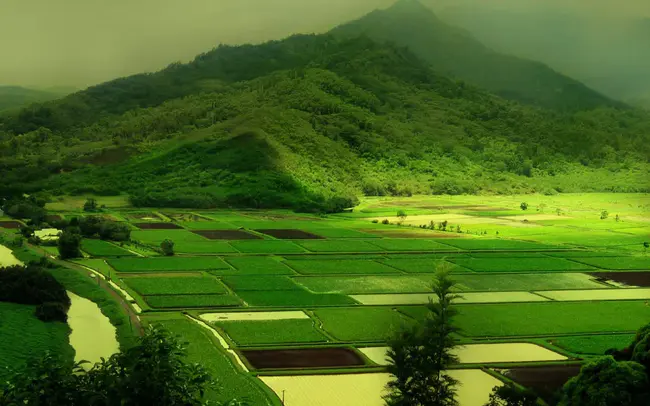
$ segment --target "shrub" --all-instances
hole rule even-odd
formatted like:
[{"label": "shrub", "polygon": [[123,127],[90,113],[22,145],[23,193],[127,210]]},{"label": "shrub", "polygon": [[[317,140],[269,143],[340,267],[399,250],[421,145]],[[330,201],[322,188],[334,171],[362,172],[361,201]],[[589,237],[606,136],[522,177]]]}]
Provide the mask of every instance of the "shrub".
[{"label": "shrub", "polygon": [[36,317],[40,320],[46,322],[56,321],[63,322],[67,322],[67,309],[62,303],[58,302],[47,302],[41,304],[37,306],[35,313]]},{"label": "shrub", "polygon": [[383,219],[381,223],[385,225],[391,224],[390,223],[388,219],[387,219]]},{"label": "shrub", "polygon": [[379,220],[378,219],[374,219],[373,221],[372,219],[372,223],[379,223]]},{"label": "shrub", "polygon": [[39,265],[30,265],[27,267],[15,266],[0,268],[0,301],[10,302],[20,304],[38,305],[49,302],[53,302],[60,303],[66,310],[70,305],[70,300],[64,287],[51,274],[47,272]]},{"label": "shrub", "polygon": [[160,247],[162,252],[165,256],[173,256],[174,254],[174,243],[173,241],[169,239],[164,239],[161,243]]}]

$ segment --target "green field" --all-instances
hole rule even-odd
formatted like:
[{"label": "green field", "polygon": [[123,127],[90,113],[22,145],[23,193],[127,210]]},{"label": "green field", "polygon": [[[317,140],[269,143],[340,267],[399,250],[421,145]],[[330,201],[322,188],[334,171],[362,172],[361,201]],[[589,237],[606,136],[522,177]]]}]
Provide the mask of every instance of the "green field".
[{"label": "green field", "polygon": [[370,260],[330,260],[325,259],[321,260],[292,260],[286,261],[286,264],[301,274],[309,275],[310,274],[371,274],[394,273],[400,273],[398,270],[377,262]]},{"label": "green field", "polygon": [[201,364],[211,374],[212,378],[218,380],[218,385],[207,385],[206,400],[219,403],[229,401],[235,398],[247,398],[253,405],[268,406],[273,405],[267,393],[255,382],[255,378],[241,371],[238,365],[223,351],[219,347],[218,343],[211,333],[190,320],[183,319],[157,321],[156,323],[169,331],[180,341],[186,343],[187,358],[189,362]]},{"label": "green field", "polygon": [[0,302],[0,336],[3,343],[0,347],[0,381],[2,382],[23,367],[28,361],[45,355],[48,351],[65,359],[72,359],[74,351],[69,344],[68,337],[70,329],[66,323],[55,322],[44,323],[34,316],[35,306]]},{"label": "green field", "polygon": [[113,256],[117,257],[122,256],[134,256],[136,255],[109,242],[101,240],[93,239],[83,239],[81,247],[82,250],[92,256],[100,257],[107,256]]},{"label": "green field", "polygon": [[[512,274],[505,277],[495,277],[489,274],[468,274],[454,275],[453,280],[457,282],[459,290],[468,291],[522,291],[545,290],[576,289],[598,289],[607,288],[608,286],[594,281],[591,275],[579,273],[561,273],[555,274],[551,277],[542,273],[532,273],[528,274]],[[429,275],[427,278],[432,279]]]},{"label": "green field", "polygon": [[200,270],[225,269],[229,267],[223,260],[217,257],[157,257],[155,258],[122,258],[108,260],[109,264],[119,272],[144,272],[167,271],[185,271]]},{"label": "green field", "polygon": [[181,254],[215,254],[234,253],[238,252],[234,247],[227,242],[223,241],[188,242],[184,242],[175,243],[174,251]]},{"label": "green field", "polygon": [[440,244],[431,240],[423,239],[405,239],[391,238],[389,239],[378,239],[371,242],[373,244],[381,248],[386,251],[455,251],[456,249],[447,245]]},{"label": "green field", "polygon": [[304,248],[312,252],[376,252],[383,251],[385,250],[369,242],[361,240],[304,240],[297,243],[299,243]]},{"label": "green field", "polygon": [[295,281],[311,291],[317,293],[365,294],[376,293],[399,293],[408,292],[419,293],[431,291],[431,283],[424,281],[416,276],[381,276],[328,276],[294,277]]},{"label": "green field", "polygon": [[621,270],[646,270],[650,271],[650,257],[608,257],[606,258],[580,258],[575,260],[585,264],[604,269]]},{"label": "green field", "polygon": [[500,239],[494,239],[475,238],[471,239],[455,239],[437,240],[442,244],[448,245],[454,247],[465,250],[535,250],[556,249],[557,247],[541,244],[523,241]]},{"label": "green field", "polygon": [[227,222],[219,221],[185,221],[178,224],[184,227],[191,230],[219,230],[236,229],[237,227]]},{"label": "green field", "polygon": [[264,256],[244,257],[230,257],[225,260],[237,270],[235,274],[242,275],[265,275],[269,274],[280,275],[294,275],[295,273],[292,269],[280,262],[280,258]]},{"label": "green field", "polygon": [[314,293],[304,290],[276,290],[272,291],[241,291],[237,292],[238,296],[244,300],[250,306],[257,306],[266,307],[270,306],[285,307],[293,307],[300,308],[312,306],[354,305],[357,302],[345,295],[335,294],[320,294]]},{"label": "green field", "polygon": [[450,259],[451,262],[474,271],[481,272],[517,272],[540,271],[583,271],[594,270],[591,266],[560,258],[536,258],[476,258],[466,259],[464,258]]},{"label": "green field", "polygon": [[107,277],[112,276],[115,271],[104,259],[86,258],[84,259],[74,259],[72,262],[79,264],[97,271]]},{"label": "green field", "polygon": [[318,342],[325,342],[329,340],[314,327],[314,322],[310,319],[299,319],[297,320],[280,320],[258,321],[241,321],[219,322],[214,324],[223,330],[233,341],[239,345],[249,346],[271,344],[313,343]]},{"label": "green field", "polygon": [[266,275],[260,276],[238,275],[232,275],[228,276],[224,276],[222,280],[226,285],[236,292],[243,291],[274,291],[297,290],[301,290],[301,287],[295,283],[292,279],[286,276]]},{"label": "green field", "polygon": [[183,229],[171,229],[167,230],[135,230],[131,232],[131,239],[155,246],[159,246],[162,241],[166,239],[170,239],[177,245],[182,243],[203,242],[208,242],[211,241],[199,235]]},{"label": "green field", "polygon": [[302,225],[301,229],[308,232],[318,235],[322,237],[335,239],[358,238],[378,238],[377,236],[357,230],[341,228],[330,228],[319,226],[306,226]]},{"label": "green field", "polygon": [[582,336],[560,337],[548,340],[549,343],[558,347],[577,354],[596,355],[604,355],[606,350],[613,348],[620,350],[628,346],[633,340],[635,334],[610,334],[606,335],[590,335]]},{"label": "green field", "polygon": [[231,241],[230,243],[234,248],[243,253],[277,254],[294,253],[300,253],[305,251],[301,247],[288,241],[274,240],[242,240],[238,241]]},{"label": "green field", "polygon": [[230,295],[223,295],[205,294],[201,295],[197,294],[183,295],[178,295],[153,295],[144,297],[145,301],[153,308],[187,308],[210,307],[235,307],[241,305],[240,301],[237,297]]},{"label": "green field", "polygon": [[210,277],[130,277],[122,279],[126,284],[137,292],[142,295],[169,295],[202,294],[222,294],[227,293],[226,287],[215,278]]},{"label": "green field", "polygon": [[471,272],[472,271],[452,262],[445,261],[441,258],[430,259],[424,258],[413,258],[405,257],[401,259],[392,259],[380,260],[379,262],[405,272],[412,273],[435,273],[440,265],[446,267],[453,273]]},{"label": "green field", "polygon": [[387,307],[360,307],[358,308],[320,309],[314,311],[315,316],[323,323],[324,330],[337,339],[343,341],[359,342],[370,341],[385,341],[391,338],[401,329],[407,327],[412,321],[399,313]]}]

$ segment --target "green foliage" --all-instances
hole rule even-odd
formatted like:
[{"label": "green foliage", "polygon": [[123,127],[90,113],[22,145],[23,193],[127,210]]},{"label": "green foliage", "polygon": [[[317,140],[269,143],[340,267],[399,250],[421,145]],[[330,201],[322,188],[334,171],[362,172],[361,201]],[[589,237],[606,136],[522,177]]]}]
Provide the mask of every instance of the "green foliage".
[{"label": "green foliage", "polygon": [[564,385],[559,406],[578,405],[590,406],[605,405],[625,405],[636,406],[647,405],[650,399],[648,395],[648,379],[643,366],[635,362],[624,361],[618,362],[609,356],[605,356],[583,366],[578,376],[572,378]]},{"label": "green foliage", "polygon": [[437,301],[430,301],[427,306],[428,314],[423,323],[400,333],[391,342],[387,357],[389,361],[388,370],[393,379],[388,383],[389,394],[384,397],[388,406],[424,405],[439,406],[452,406],[458,404],[455,397],[458,381],[444,372],[448,367],[459,362],[458,357],[451,352],[459,345],[455,336],[459,331],[452,321],[458,312],[451,304],[461,297],[453,293],[455,282],[449,278],[449,271],[441,267],[436,275],[433,288]]},{"label": "green foliage", "polygon": [[92,198],[88,198],[84,204],[83,206],[83,210],[87,212],[93,212],[97,210],[97,203],[96,199]]},{"label": "green foliage", "polygon": [[138,340],[138,344],[97,364],[87,371],[77,363],[62,361],[51,355],[30,364],[27,369],[17,374],[0,389],[0,404],[22,404],[86,406],[114,404],[133,405],[202,405],[206,387],[213,383],[205,369],[197,364],[190,364],[185,361],[186,348],[167,332],[158,328],[150,328],[144,336]]},{"label": "green foliage", "polygon": [[62,259],[78,258],[82,256],[81,252],[81,248],[82,236],[76,233],[72,230],[66,229],[60,235],[58,241],[58,246],[59,254]]},{"label": "green foliage", "polygon": [[608,218],[609,214],[607,210],[603,210],[602,212],[601,210],[600,218],[601,220],[606,219]]},{"label": "green foliage", "polygon": [[38,319],[45,322],[59,321],[60,322],[67,322],[67,314],[68,308],[63,303],[59,302],[46,302],[37,306],[36,309],[35,314]]},{"label": "green foliage", "polygon": [[538,406],[537,396],[531,389],[522,389],[511,383],[507,383],[507,384],[494,387],[492,393],[490,394],[489,401],[485,406]]},{"label": "green foliage", "polygon": [[230,338],[240,345],[253,345],[276,344],[324,342],[328,341],[326,337],[319,332],[315,327],[311,319],[296,319],[294,320],[267,320],[245,321],[231,321],[216,323],[214,324],[224,330]]},{"label": "green foliage", "polygon": [[522,202],[520,205],[520,207],[522,211],[526,211],[528,208],[528,204],[526,202]]},{"label": "green foliage", "polygon": [[161,242],[160,247],[162,251],[162,253],[166,256],[173,256],[174,254],[174,243],[171,239],[166,239]]},{"label": "green foliage", "polygon": [[[66,321],[65,313],[70,306],[71,302],[63,285],[56,280],[51,274],[40,267],[35,265],[30,265],[26,267],[15,266],[0,268],[0,301],[5,302],[11,302],[20,304],[41,305],[48,303],[58,303],[64,311],[62,316],[55,320]],[[37,314],[45,315],[49,315],[50,305],[47,308],[37,309]]]}]

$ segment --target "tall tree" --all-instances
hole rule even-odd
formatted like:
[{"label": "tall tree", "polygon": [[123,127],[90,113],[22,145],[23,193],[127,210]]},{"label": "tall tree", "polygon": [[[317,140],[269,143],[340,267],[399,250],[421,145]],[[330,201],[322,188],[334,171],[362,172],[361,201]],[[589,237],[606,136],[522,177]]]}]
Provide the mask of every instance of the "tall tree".
[{"label": "tall tree", "polygon": [[388,406],[454,406],[458,404],[455,398],[455,386],[459,383],[445,372],[446,368],[459,361],[452,351],[457,345],[455,334],[460,330],[453,325],[453,317],[458,313],[452,306],[458,295],[452,293],[455,283],[450,277],[448,268],[440,267],[433,288],[437,300],[430,300],[427,308],[429,312],[424,322],[403,331],[391,342],[388,354],[389,363],[388,370],[393,378],[387,386],[389,392],[384,398]]}]

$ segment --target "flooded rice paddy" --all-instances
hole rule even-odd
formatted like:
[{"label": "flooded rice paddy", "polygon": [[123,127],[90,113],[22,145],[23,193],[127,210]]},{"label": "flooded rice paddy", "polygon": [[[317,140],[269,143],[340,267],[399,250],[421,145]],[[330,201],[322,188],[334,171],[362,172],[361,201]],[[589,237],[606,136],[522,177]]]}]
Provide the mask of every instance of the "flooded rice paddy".
[{"label": "flooded rice paddy", "polygon": [[23,265],[23,263],[14,256],[12,251],[8,248],[0,244],[0,267],[6,267],[16,265]]},{"label": "flooded rice paddy", "polygon": [[68,292],[71,302],[71,306],[68,313],[68,323],[71,329],[70,342],[75,351],[75,361],[89,361],[91,365],[98,362],[103,358],[108,358],[119,351],[119,345],[116,338],[116,329],[104,315],[96,304],[89,300],[76,295],[72,292]]}]

